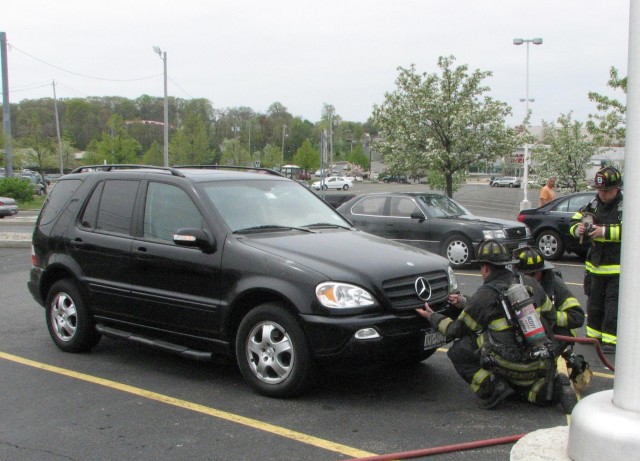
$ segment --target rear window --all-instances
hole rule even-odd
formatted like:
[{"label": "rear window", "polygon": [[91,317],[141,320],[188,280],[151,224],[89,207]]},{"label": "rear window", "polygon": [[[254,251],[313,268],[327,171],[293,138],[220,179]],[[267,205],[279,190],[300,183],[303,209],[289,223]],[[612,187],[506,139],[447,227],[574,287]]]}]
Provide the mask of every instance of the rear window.
[{"label": "rear window", "polygon": [[41,211],[40,222],[43,225],[53,222],[69,202],[72,196],[82,183],[82,181],[78,179],[79,180],[67,180],[59,181],[51,191]]}]

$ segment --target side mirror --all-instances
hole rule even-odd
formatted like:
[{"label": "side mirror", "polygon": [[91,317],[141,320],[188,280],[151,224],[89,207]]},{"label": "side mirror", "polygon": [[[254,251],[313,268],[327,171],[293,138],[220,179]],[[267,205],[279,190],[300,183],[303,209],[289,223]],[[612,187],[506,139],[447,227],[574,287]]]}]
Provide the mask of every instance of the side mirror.
[{"label": "side mirror", "polygon": [[216,248],[216,239],[203,229],[189,228],[180,228],[173,235],[173,240],[176,245],[180,246],[200,248],[204,253],[213,253]]},{"label": "side mirror", "polygon": [[423,213],[415,211],[416,212],[411,213],[410,217],[413,219],[416,219],[421,223],[425,221],[425,217]]}]

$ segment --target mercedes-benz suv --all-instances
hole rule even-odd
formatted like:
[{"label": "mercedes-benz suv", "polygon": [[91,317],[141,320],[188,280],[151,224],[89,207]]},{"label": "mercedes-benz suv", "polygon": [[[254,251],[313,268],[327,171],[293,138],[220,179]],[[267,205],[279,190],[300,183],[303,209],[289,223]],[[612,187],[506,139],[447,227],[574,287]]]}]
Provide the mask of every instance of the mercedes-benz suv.
[{"label": "mercedes-benz suv", "polygon": [[205,358],[220,354],[235,358],[245,380],[264,396],[287,397],[303,392],[322,368],[352,368],[377,362],[423,360],[432,355],[444,339],[413,311],[427,301],[436,309],[446,310],[447,295],[457,282],[445,258],[359,231],[309,189],[268,170],[206,167],[152,167],[113,165],[84,167],[62,177],[49,196],[37,220],[33,236],[33,265],[27,285],[35,300],[45,308],[48,329],[55,344],[66,352],[90,351],[103,336],[133,340],[187,356]]}]

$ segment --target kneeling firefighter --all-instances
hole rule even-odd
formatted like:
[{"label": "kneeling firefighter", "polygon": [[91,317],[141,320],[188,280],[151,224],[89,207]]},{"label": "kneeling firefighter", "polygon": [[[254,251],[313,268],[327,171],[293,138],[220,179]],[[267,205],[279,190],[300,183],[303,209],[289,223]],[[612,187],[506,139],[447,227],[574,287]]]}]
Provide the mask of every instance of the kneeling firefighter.
[{"label": "kneeling firefighter", "polygon": [[577,401],[566,376],[556,374],[554,351],[557,346],[554,342],[552,329],[556,319],[556,313],[553,305],[541,286],[528,275],[517,276],[506,267],[516,262],[504,246],[495,240],[484,240],[477,248],[475,262],[480,264],[484,284],[469,299],[457,294],[450,295],[450,304],[463,310],[455,320],[433,312],[428,303],[421,309],[416,309],[419,315],[426,318],[449,340],[455,340],[449,349],[448,355],[459,375],[465,380],[480,399],[480,408],[491,409],[512,395],[536,404],[561,403],[566,413],[570,413]]},{"label": "kneeling firefighter", "polygon": [[[529,275],[537,281],[543,288],[556,309],[556,320],[553,330],[554,334],[573,337],[577,336],[577,329],[583,326],[585,319],[585,314],[580,304],[562,278],[561,273],[555,270],[554,265],[545,260],[540,250],[530,247],[525,247],[514,250],[513,254],[518,262],[511,267],[514,272]],[[555,352],[555,356],[562,356],[566,362],[569,376],[577,390],[584,390],[589,384],[593,373],[583,356],[574,353],[573,345],[565,342],[560,342]]]}]

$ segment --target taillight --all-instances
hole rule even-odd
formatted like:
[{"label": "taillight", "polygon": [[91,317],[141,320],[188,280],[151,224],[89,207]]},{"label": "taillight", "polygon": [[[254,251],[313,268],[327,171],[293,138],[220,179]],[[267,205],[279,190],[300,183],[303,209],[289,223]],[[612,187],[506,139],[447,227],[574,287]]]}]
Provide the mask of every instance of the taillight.
[{"label": "taillight", "polygon": [[32,265],[35,266],[37,265],[37,260],[34,247],[35,246],[31,245],[31,255]]},{"label": "taillight", "polygon": [[4,202],[0,201],[0,206],[4,206],[6,204]]},{"label": "taillight", "polygon": [[522,223],[526,222],[525,221],[525,216],[527,216],[523,214],[519,214],[517,218],[517,222],[518,221]]}]

